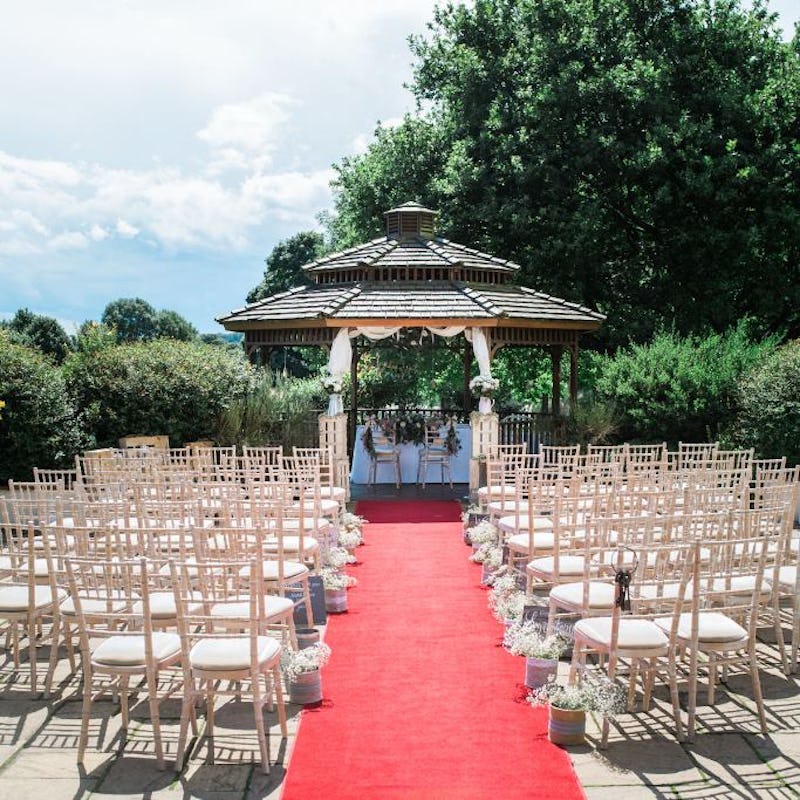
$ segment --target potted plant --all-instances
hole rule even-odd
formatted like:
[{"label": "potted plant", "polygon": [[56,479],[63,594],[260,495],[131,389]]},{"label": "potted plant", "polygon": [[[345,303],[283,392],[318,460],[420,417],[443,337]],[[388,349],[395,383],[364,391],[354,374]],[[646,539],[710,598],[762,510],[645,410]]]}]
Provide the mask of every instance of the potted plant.
[{"label": "potted plant", "polygon": [[625,709],[625,690],[607,678],[599,681],[585,679],[579,683],[568,685],[561,685],[552,680],[528,696],[528,701],[534,705],[547,705],[549,710],[548,735],[551,742],[561,745],[576,745],[585,743],[586,711],[594,711],[606,718],[612,718]]},{"label": "potted plant", "polygon": [[539,688],[556,678],[559,658],[564,654],[568,644],[561,636],[555,635],[547,636],[538,621],[517,622],[505,631],[504,645],[512,655],[525,656],[526,662],[525,685],[529,688]]},{"label": "potted plant", "polygon": [[349,530],[343,529],[339,532],[338,541],[339,547],[345,549],[353,559],[348,563],[355,563],[356,559],[355,554],[355,550],[362,542],[361,532],[356,528]]},{"label": "potted plant", "polygon": [[283,668],[290,691],[290,702],[300,705],[316,704],[322,701],[321,669],[329,660],[331,653],[331,648],[323,642],[318,642],[312,646],[294,651],[286,651],[290,654]]},{"label": "potted plant", "polygon": [[471,544],[469,532],[471,528],[488,519],[488,515],[478,504],[470,504],[462,514],[462,521],[464,528],[464,539],[467,544]]},{"label": "potted plant", "polygon": [[514,591],[503,593],[493,599],[490,593],[490,606],[497,620],[501,622],[508,628],[521,619],[526,603],[526,596],[524,592],[515,589]]},{"label": "potted plant", "polygon": [[348,611],[347,594],[347,589],[356,585],[357,582],[355,578],[331,567],[321,569],[321,576],[323,581],[326,611],[330,613],[342,613]]}]

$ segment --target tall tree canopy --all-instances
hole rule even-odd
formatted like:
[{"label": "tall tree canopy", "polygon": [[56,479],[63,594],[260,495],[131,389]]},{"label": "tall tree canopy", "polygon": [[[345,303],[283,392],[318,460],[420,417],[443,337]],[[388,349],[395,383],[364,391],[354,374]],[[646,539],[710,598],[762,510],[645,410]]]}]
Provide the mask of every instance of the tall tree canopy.
[{"label": "tall tree canopy", "polygon": [[151,304],[140,298],[121,298],[111,302],[105,307],[102,317],[103,324],[116,329],[118,342],[126,343],[151,340],[157,336],[156,321],[157,312]]},{"label": "tall tree canopy", "polygon": [[26,308],[18,310],[10,321],[1,324],[8,329],[11,341],[37,350],[52,357],[58,363],[62,363],[73,348],[73,342],[56,319],[48,316],[36,314]]},{"label": "tall tree canopy", "polygon": [[439,229],[452,238],[520,262],[522,283],[595,307],[610,316],[603,332],[610,344],[646,339],[664,323],[682,332],[725,329],[747,314],[769,329],[800,333],[800,64],[797,43],[783,43],[773,15],[757,0],[751,9],[734,0],[477,0],[470,6],[447,4],[437,10],[428,36],[411,40],[417,62],[413,87],[424,113],[391,130],[381,129],[366,155],[342,160],[335,183],[337,214],[329,226],[338,246],[366,239],[381,228],[381,212],[400,200],[416,199],[443,211]]},{"label": "tall tree canopy", "polygon": [[251,303],[268,296],[308,282],[301,268],[325,253],[325,243],[322,235],[314,231],[301,231],[288,239],[279,242],[265,259],[266,267],[262,281],[247,294],[246,302]]}]

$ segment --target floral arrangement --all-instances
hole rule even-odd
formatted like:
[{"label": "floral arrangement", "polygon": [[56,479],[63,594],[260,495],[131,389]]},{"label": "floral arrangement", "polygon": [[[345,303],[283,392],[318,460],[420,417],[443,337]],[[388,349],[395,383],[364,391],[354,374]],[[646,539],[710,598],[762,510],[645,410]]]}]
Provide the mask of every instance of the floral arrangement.
[{"label": "floral arrangement", "polygon": [[533,705],[548,705],[567,710],[580,710],[597,712],[610,719],[626,710],[626,693],[624,689],[607,678],[597,681],[584,679],[579,683],[568,685],[561,685],[552,680],[528,696],[528,701]]},{"label": "floral arrangement", "polygon": [[285,674],[288,682],[294,682],[301,674],[317,670],[326,665],[330,659],[331,647],[323,642],[317,642],[312,646],[291,652],[285,667]]},{"label": "floral arrangement", "polygon": [[361,532],[363,525],[369,522],[365,518],[349,512],[345,512],[342,516],[342,528],[345,530],[350,530],[357,529]]},{"label": "floral arrangement", "polygon": [[347,550],[351,550],[364,543],[360,529],[355,528],[350,530],[345,529],[339,531],[338,542],[339,547]]},{"label": "floral arrangement", "polygon": [[330,394],[338,394],[342,392],[342,380],[340,376],[335,376],[328,373],[323,375],[321,378],[321,382],[324,389]]},{"label": "floral arrangement", "polygon": [[479,375],[473,378],[469,384],[470,390],[475,394],[487,397],[491,397],[494,392],[499,388],[499,381],[491,376]]},{"label": "floral arrangement", "polygon": [[512,620],[516,621],[521,619],[527,600],[525,593],[521,591],[513,591],[499,597],[495,602],[492,610],[497,620],[501,622],[508,620]]},{"label": "floral arrangement", "polygon": [[357,579],[332,567],[328,567],[321,570],[321,574],[323,585],[325,590],[337,591],[351,588],[357,585]]},{"label": "floral arrangement", "polygon": [[511,654],[540,659],[559,659],[567,649],[568,643],[564,638],[558,635],[546,636],[540,624],[530,621],[517,623],[506,630],[503,644]]},{"label": "floral arrangement", "polygon": [[470,540],[473,545],[481,545],[486,543],[497,544],[499,541],[499,529],[492,523],[488,521],[484,521],[468,529],[468,533]]},{"label": "floral arrangement", "polygon": [[499,568],[502,563],[503,549],[498,544],[487,542],[481,545],[469,558],[472,562],[482,564],[488,568],[493,570]]},{"label": "floral arrangement", "polygon": [[[344,546],[337,546],[328,548],[325,559],[325,565],[335,570],[341,570],[349,563],[355,563],[356,559],[348,551]],[[341,543],[341,533],[340,535],[340,545]]]},{"label": "floral arrangement", "polygon": [[475,504],[471,504],[463,511],[461,516],[462,522],[465,528],[469,527],[471,517],[484,513],[480,506]]},{"label": "floral arrangement", "polygon": [[506,596],[515,592],[519,591],[516,575],[503,568],[494,578],[492,585],[492,589],[489,594],[488,601],[489,608],[493,611],[498,603]]}]

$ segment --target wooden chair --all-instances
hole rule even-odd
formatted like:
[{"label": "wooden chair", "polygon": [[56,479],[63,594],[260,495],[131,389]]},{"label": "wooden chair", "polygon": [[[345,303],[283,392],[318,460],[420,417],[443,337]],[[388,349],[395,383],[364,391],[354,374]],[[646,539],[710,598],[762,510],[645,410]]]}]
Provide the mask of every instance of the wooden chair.
[{"label": "wooden chair", "polygon": [[439,467],[441,484],[444,484],[445,474],[447,474],[449,486],[453,487],[451,463],[452,455],[447,447],[447,438],[437,429],[426,428],[423,446],[419,449],[417,475],[417,483],[425,488],[428,471],[430,467]]},{"label": "wooden chair", "polygon": [[384,463],[392,466],[394,473],[396,487],[400,488],[402,479],[401,475],[400,458],[399,450],[396,444],[394,435],[383,431],[379,428],[373,426],[372,439],[374,452],[370,454],[370,464],[368,472],[368,485],[375,485],[378,467]]},{"label": "wooden chair", "polygon": [[[269,773],[269,742],[262,707],[276,705],[282,736],[288,736],[280,670],[281,645],[277,640],[264,634],[265,610],[259,561],[254,559],[248,562],[170,562],[177,609],[184,683],[180,731],[175,763],[177,772],[181,769],[190,723],[196,733],[195,706],[204,699],[206,705],[207,735],[213,742],[216,697],[222,695],[242,696],[244,686],[249,687],[260,751],[263,773]],[[194,598],[198,590],[204,601],[199,607]]]},{"label": "wooden chair", "polygon": [[49,537],[40,537],[41,549],[37,549],[34,543],[35,533],[32,523],[22,524],[15,521],[9,513],[7,501],[0,501],[0,537],[4,546],[0,560],[0,619],[6,623],[6,647],[11,646],[15,670],[20,670],[20,632],[27,637],[31,696],[38,694],[37,633],[45,621],[52,622],[49,666],[45,684],[45,696],[49,697],[57,661],[60,625],[60,604],[67,593],[56,585],[54,576],[49,568]]},{"label": "wooden chair", "polygon": [[[159,769],[165,768],[160,723],[160,703],[176,690],[177,684],[173,683],[165,694],[159,694],[159,683],[163,673],[181,660],[181,639],[176,633],[154,630],[151,614],[148,567],[147,559],[99,561],[92,559],[66,558],[66,564],[71,598],[74,603],[79,632],[83,677],[83,708],[77,760],[82,764],[87,745],[92,702],[112,687],[119,692],[123,732],[127,732],[129,725],[128,698],[130,678],[145,677],[157,764]],[[105,680],[96,686],[97,679]]]},{"label": "wooden chair", "polygon": [[507,497],[513,498],[516,492],[515,477],[516,468],[526,465],[529,459],[527,455],[527,443],[499,445],[490,446],[486,456],[486,484],[478,489],[477,497],[479,505],[485,509],[490,501],[501,500]]}]

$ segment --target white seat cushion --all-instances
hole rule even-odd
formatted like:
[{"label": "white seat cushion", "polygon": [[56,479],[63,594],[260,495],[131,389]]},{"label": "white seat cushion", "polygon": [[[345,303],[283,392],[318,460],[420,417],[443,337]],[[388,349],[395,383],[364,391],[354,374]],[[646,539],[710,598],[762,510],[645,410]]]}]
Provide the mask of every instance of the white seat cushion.
[{"label": "white seat cushion", "polygon": [[[324,516],[330,516],[338,513],[339,509],[339,503],[335,500],[322,497],[319,502],[319,512]],[[288,512],[298,512],[302,509],[305,513],[314,513],[316,504],[313,500],[305,499],[301,507],[300,502],[295,502],[288,507]]]},{"label": "white seat cushion", "polygon": [[[177,611],[174,593],[170,592],[153,592],[149,593],[150,613],[151,619],[174,619],[177,615]],[[192,602],[187,606],[187,611],[190,615],[201,613],[203,608],[202,599],[204,598],[200,592],[192,591],[191,596]],[[132,608],[134,613],[141,614],[143,609],[142,601],[137,601]]]},{"label": "white seat cushion", "polygon": [[[128,605],[121,592],[117,592],[108,599],[103,599],[92,597],[81,597],[81,604],[84,615],[90,616],[93,614],[103,614],[122,610]],[[75,604],[72,596],[67,596],[60,606],[60,611],[62,615],[72,617],[76,616]]]},{"label": "white seat cushion", "polygon": [[[589,581],[588,608],[593,609],[612,609],[615,603],[616,591],[614,584]],[[573,582],[556,585],[552,588],[549,594],[550,598],[569,607],[581,607],[583,603],[583,582]]]},{"label": "white seat cushion", "polygon": [[[554,546],[554,534],[550,531],[538,531],[533,534],[534,549],[539,550],[552,550]],[[517,551],[528,552],[530,543],[530,535],[526,532],[511,536],[506,540],[506,544],[513,550]]]},{"label": "white seat cushion", "polygon": [[494,516],[507,515],[516,515],[516,513],[525,511],[528,507],[528,500],[523,500],[519,502],[515,499],[503,499],[499,500],[495,499],[490,501],[487,508],[489,513]]},{"label": "white seat cushion", "polygon": [[516,494],[516,489],[515,485],[511,484],[509,485],[497,485],[480,487],[478,490],[478,498],[483,500],[483,505],[485,505],[486,499],[490,498],[507,497],[514,497]]},{"label": "white seat cushion", "polygon": [[[529,521],[529,516],[526,514],[517,515],[513,514],[501,517],[498,521],[498,527],[502,530],[510,532],[526,532],[530,530]],[[552,518],[536,515],[533,518],[534,531],[552,531],[554,527]]]},{"label": "white seat cushion", "polygon": [[[248,597],[242,597],[238,599],[220,603],[216,603],[212,606],[210,614],[212,617],[250,619],[250,601]],[[268,594],[264,596],[265,613],[268,620],[280,617],[294,611],[294,602],[289,598]]]},{"label": "white seat cushion", "polygon": [[[293,553],[297,553],[300,548],[300,538],[297,536],[283,536],[283,546],[284,552]],[[311,554],[316,553],[319,549],[319,544],[316,539],[310,536],[303,536],[303,550],[304,554]],[[273,539],[266,539],[263,543],[263,551],[271,553],[278,552],[278,542]]]},{"label": "white seat cushion", "polygon": [[[657,650],[666,648],[669,642],[668,638],[659,626],[648,620],[624,618],[620,618],[617,646],[620,650]],[[574,630],[576,641],[579,637],[601,645],[609,646],[611,641],[612,617],[590,617],[577,621]]]},{"label": "white seat cushion", "polygon": [[[250,638],[237,638],[203,639],[192,647],[189,657],[192,668],[200,670],[220,672],[245,670],[249,668],[251,663],[250,652]],[[261,664],[274,658],[280,653],[280,644],[273,638],[259,636],[257,640],[257,662]]]},{"label": "white seat cushion", "polygon": [[[132,635],[130,636],[114,636],[104,639],[92,653],[92,661],[97,664],[111,666],[128,667],[145,666],[145,635]],[[156,662],[169,659],[179,654],[181,649],[180,637],[176,634],[164,632],[153,632],[152,637],[153,656]]]},{"label": "white seat cushion", "polygon": [[[26,611],[29,606],[29,589],[27,585],[21,584],[0,585],[0,616],[5,612],[14,614]],[[52,592],[49,586],[34,586],[33,599],[33,605],[36,610],[44,609],[53,604],[54,600]],[[57,603],[66,596],[66,592],[58,589]]]},{"label": "white seat cushion", "polygon": [[[285,579],[297,578],[305,575],[309,572],[308,567],[301,563],[292,561],[283,561],[283,573]],[[278,565],[278,561],[263,561],[263,579],[269,581],[275,581],[279,578]],[[250,570],[249,566],[241,567],[240,574],[241,578],[249,576]]]},{"label": "white seat cushion", "polygon": [[[746,630],[728,616],[719,612],[703,611],[698,614],[698,639],[700,643],[718,644],[729,643],[733,644],[747,639],[748,635]],[[691,633],[692,617],[691,613],[684,613],[680,615],[678,626],[678,635],[681,639],[691,640]],[[656,620],[657,625],[665,631],[670,631],[673,618],[666,617]]]},{"label": "white seat cushion", "polygon": [[[575,556],[563,555],[559,557],[559,575],[572,575],[576,576],[583,575],[584,571],[584,556]],[[528,565],[528,570],[543,575],[553,575],[555,570],[555,559],[553,555],[532,560]]]},{"label": "white seat cushion", "polygon": [[[346,491],[344,488],[336,486],[321,486],[319,491],[322,498],[331,499],[335,500],[338,504],[344,502],[346,498]],[[313,495],[313,490],[307,490],[306,495]]]},{"label": "white seat cushion", "polygon": [[797,582],[797,567],[794,565],[788,565],[779,568],[779,580],[780,588],[783,590],[793,591]]}]

